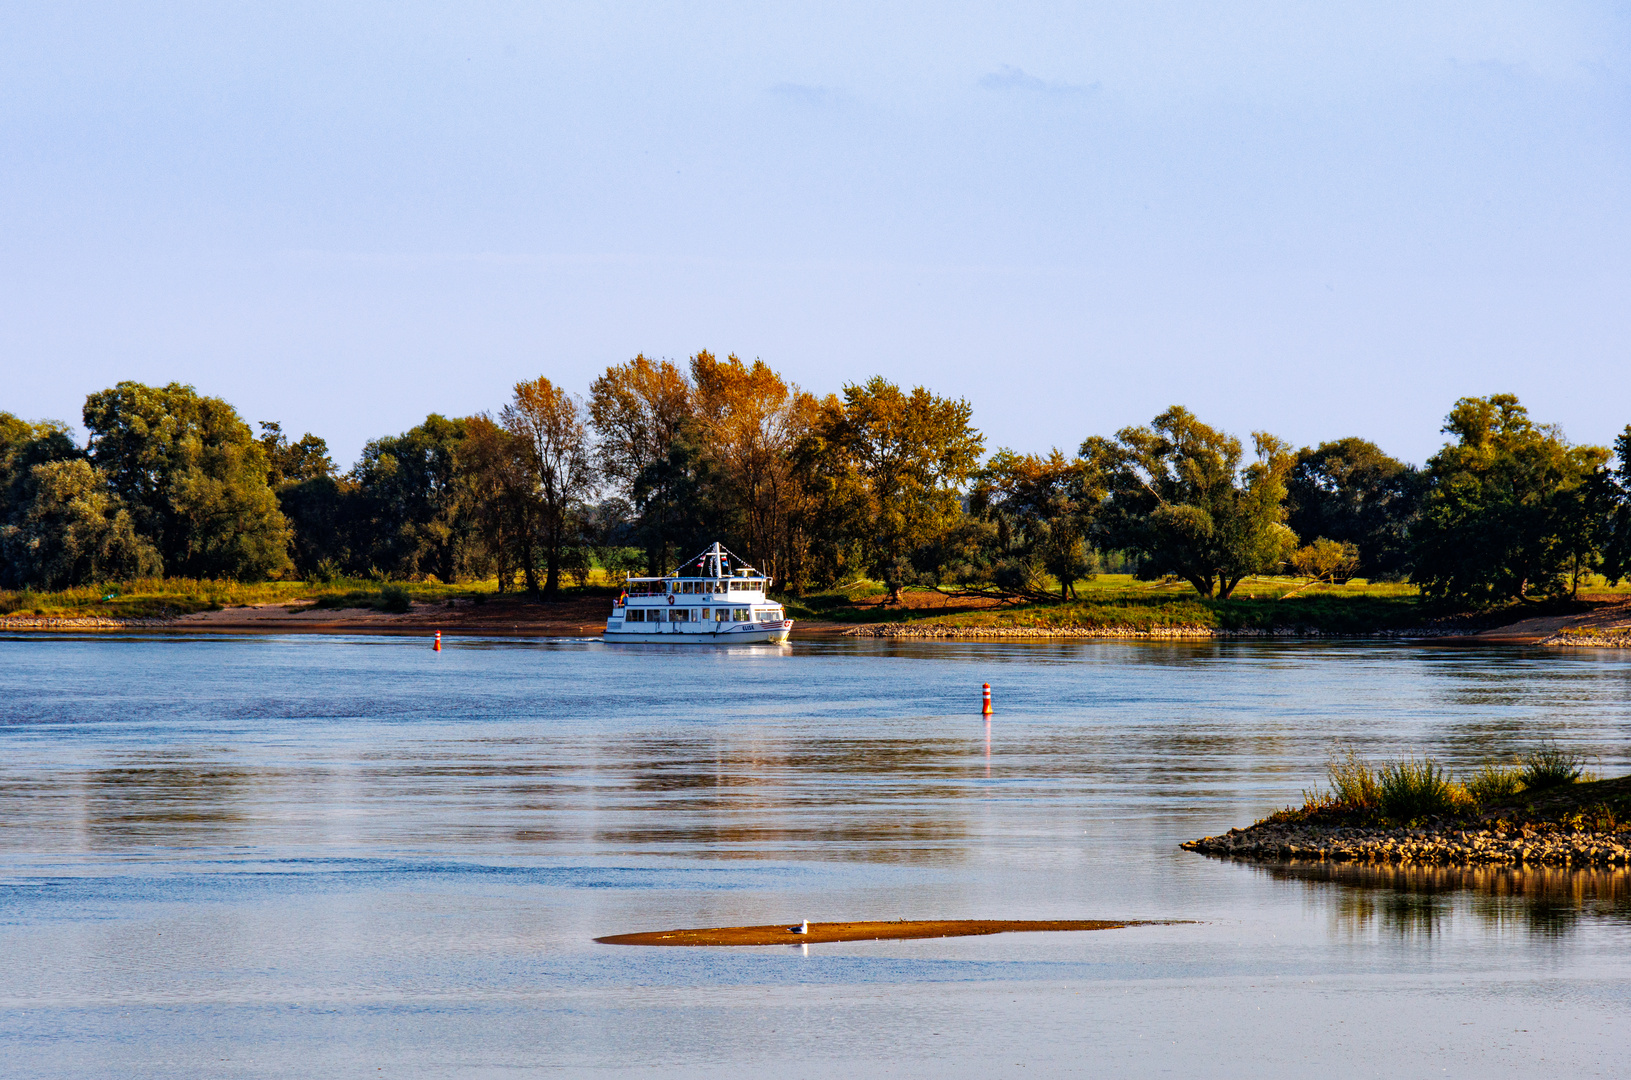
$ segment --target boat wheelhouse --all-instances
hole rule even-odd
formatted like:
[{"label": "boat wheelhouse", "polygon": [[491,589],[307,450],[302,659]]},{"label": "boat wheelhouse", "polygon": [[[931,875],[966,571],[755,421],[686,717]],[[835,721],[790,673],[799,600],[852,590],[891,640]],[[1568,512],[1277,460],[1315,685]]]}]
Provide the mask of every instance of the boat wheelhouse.
[{"label": "boat wheelhouse", "polygon": [[765,595],[772,579],[760,573],[717,543],[666,577],[628,578],[607,622],[604,640],[621,642],[708,643],[786,643],[793,624],[780,604]]}]

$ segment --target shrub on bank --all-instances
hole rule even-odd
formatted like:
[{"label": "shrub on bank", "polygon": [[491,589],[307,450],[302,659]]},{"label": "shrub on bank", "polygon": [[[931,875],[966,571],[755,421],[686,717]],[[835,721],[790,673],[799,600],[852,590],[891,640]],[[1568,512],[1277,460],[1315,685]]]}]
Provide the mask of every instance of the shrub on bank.
[{"label": "shrub on bank", "polygon": [[1522,769],[1486,763],[1464,783],[1467,791],[1479,805],[1493,805],[1516,796],[1524,787]]},{"label": "shrub on bank", "polygon": [[1304,806],[1280,810],[1266,820],[1282,823],[1316,820],[1383,823],[1405,825],[1436,817],[1458,816],[1505,804],[1522,792],[1543,790],[1592,778],[1584,772],[1584,757],[1548,745],[1525,755],[1520,766],[1485,765],[1462,782],[1431,758],[1391,760],[1376,768],[1351,749],[1327,762],[1328,789],[1304,790]]},{"label": "shrub on bank", "polygon": [[1380,811],[1391,821],[1406,824],[1430,817],[1445,816],[1474,806],[1464,787],[1451,780],[1448,772],[1430,758],[1418,760],[1405,759],[1385,764],[1376,772],[1376,784]]},{"label": "shrub on bank", "polygon": [[1523,787],[1530,790],[1542,790],[1576,782],[1584,775],[1585,758],[1552,745],[1548,745],[1524,755],[1521,776]]}]

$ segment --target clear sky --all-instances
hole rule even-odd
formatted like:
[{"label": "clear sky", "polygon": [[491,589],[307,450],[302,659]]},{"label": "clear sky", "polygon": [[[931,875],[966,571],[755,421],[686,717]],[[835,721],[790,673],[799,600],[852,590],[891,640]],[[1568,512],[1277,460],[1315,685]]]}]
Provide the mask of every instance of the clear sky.
[{"label": "clear sky", "polygon": [[404,430],[433,410],[456,416],[501,405],[514,381],[542,374],[582,394],[597,372],[638,352],[680,360],[701,348],[759,358],[820,393],[876,374],[970,400],[990,445],[1041,451],[1146,420],[1174,402],[1239,435],[1266,428],[1299,445],[1356,433],[1417,462],[1441,444],[1440,423],[1456,396],[1511,391],[1578,442],[1606,442],[1631,417],[1631,12],[1623,3],[1364,3],[880,4],[150,4],[121,2],[0,6],[0,410],[77,422],[85,393],[124,379],[190,382],[258,419],[325,436],[345,466],[369,437]]}]

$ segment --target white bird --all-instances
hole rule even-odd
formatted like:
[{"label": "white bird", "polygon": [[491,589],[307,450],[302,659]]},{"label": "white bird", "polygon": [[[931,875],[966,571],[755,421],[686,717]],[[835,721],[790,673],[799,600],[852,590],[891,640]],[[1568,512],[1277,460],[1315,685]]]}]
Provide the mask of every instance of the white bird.
[{"label": "white bird", "polygon": [[801,925],[787,928],[789,932],[797,934],[808,934],[809,930],[809,923],[807,919],[802,921]]}]

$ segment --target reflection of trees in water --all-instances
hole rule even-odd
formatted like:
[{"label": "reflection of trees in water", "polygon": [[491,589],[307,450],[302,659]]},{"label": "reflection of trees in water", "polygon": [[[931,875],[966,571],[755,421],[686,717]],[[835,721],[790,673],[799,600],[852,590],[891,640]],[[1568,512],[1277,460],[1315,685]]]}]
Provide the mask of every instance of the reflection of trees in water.
[{"label": "reflection of trees in water", "polygon": [[1328,884],[1342,887],[1335,899],[1335,918],[1345,928],[1356,932],[1375,925],[1408,936],[1436,934],[1454,913],[1464,910],[1494,929],[1523,929],[1540,936],[1559,937],[1572,931],[1583,916],[1608,917],[1631,922],[1631,869],[1573,871],[1554,868],[1394,866],[1319,863],[1259,867],[1277,879],[1302,882],[1311,890],[1323,894]]},{"label": "reflection of trees in water", "polygon": [[599,792],[594,842],[622,848],[678,848],[700,858],[759,858],[780,853],[802,857],[891,862],[939,862],[963,858],[971,828],[962,805],[973,792],[967,785],[974,764],[967,739],[768,739],[628,742],[619,746],[621,781]]},{"label": "reflection of trees in water", "polygon": [[135,766],[92,770],[85,775],[84,821],[94,837],[113,845],[137,842],[218,841],[244,822],[243,803],[248,774],[215,764],[171,763],[147,767]]}]

